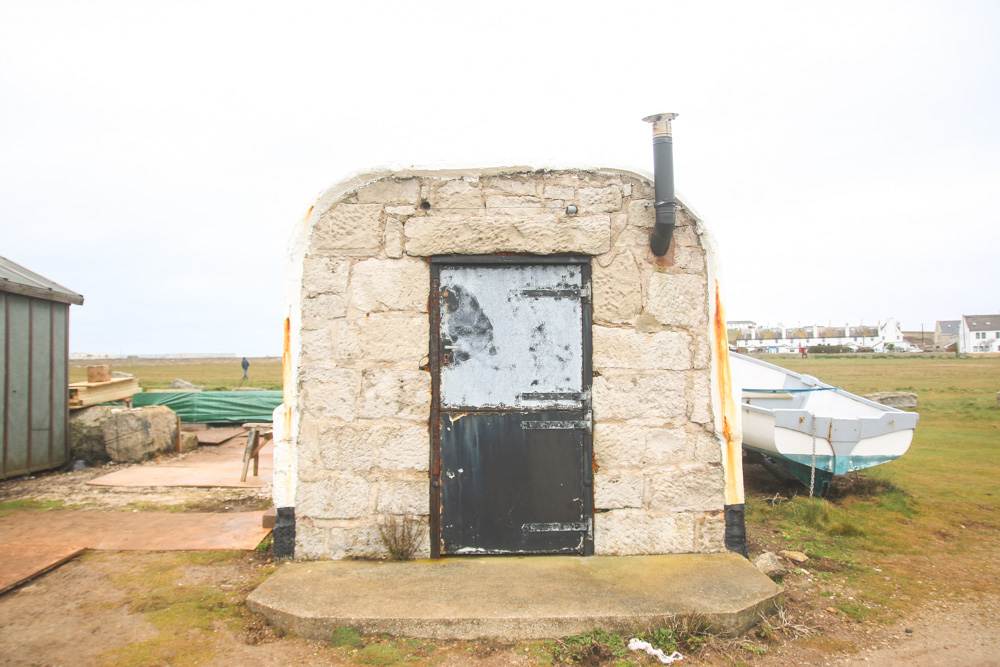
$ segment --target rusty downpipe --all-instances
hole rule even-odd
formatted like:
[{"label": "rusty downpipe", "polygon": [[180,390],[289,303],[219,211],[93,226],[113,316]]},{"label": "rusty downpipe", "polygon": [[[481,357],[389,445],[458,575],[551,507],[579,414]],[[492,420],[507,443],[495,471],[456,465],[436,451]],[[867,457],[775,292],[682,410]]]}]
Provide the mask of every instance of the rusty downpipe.
[{"label": "rusty downpipe", "polygon": [[674,229],[676,216],[676,202],[674,188],[671,121],[679,115],[675,113],[663,113],[644,117],[643,121],[651,123],[653,131],[655,206],[655,223],[650,240],[650,248],[655,256],[662,257],[669,249]]}]

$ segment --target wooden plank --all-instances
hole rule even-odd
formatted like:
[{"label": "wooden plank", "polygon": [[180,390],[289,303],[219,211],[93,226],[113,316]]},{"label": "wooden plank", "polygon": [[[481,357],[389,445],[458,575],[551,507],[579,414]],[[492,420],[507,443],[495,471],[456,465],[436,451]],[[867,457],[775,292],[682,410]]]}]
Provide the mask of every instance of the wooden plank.
[{"label": "wooden plank", "polygon": [[102,383],[112,380],[110,365],[96,365],[87,367],[87,381],[90,383]]},{"label": "wooden plank", "polygon": [[132,395],[139,392],[138,379],[133,378],[117,378],[105,383],[73,383],[69,385],[69,392],[70,396],[69,403],[71,409],[76,409],[105,402],[131,399]]}]

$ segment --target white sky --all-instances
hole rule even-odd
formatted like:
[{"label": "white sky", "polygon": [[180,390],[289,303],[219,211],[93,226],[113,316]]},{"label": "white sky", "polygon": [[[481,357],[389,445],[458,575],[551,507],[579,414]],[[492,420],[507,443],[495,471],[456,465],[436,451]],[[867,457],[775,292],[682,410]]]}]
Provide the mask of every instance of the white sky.
[{"label": "white sky", "polygon": [[386,164],[559,164],[652,170],[650,128],[639,120],[652,112],[679,112],[674,130],[676,189],[705,220],[719,242],[728,317],[768,323],[872,323],[893,315],[909,330],[966,314],[1000,312],[997,197],[1000,178],[1000,1],[810,2],[435,2],[305,3],[0,0],[0,254],[85,295],[85,305],[72,308],[71,351],[116,353],[231,352],[241,355],[280,354],[283,253],[292,226],[320,192],[349,172]]}]

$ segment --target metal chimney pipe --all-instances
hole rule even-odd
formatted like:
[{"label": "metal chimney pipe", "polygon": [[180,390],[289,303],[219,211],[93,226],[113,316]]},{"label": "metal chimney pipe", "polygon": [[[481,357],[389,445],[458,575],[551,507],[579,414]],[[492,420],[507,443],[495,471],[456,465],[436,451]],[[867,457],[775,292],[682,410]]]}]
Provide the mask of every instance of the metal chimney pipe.
[{"label": "metal chimney pipe", "polygon": [[679,115],[675,113],[662,113],[646,117],[642,120],[653,125],[654,173],[656,219],[650,241],[650,248],[655,256],[664,256],[669,249],[676,219],[676,201],[674,191],[671,121]]}]

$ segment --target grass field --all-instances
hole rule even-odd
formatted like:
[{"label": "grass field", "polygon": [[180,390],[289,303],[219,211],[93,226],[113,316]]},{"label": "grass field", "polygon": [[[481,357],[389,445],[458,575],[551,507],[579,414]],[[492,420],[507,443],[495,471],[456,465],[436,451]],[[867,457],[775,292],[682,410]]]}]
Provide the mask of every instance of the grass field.
[{"label": "grass field", "polygon": [[860,619],[907,607],[916,600],[933,594],[962,595],[996,587],[999,582],[991,564],[1000,549],[1000,413],[995,397],[1000,387],[1000,360],[908,357],[880,358],[817,357],[806,359],[779,359],[778,365],[809,374],[859,395],[879,391],[916,391],[920,418],[911,449],[901,458],[848,479],[836,477],[830,501],[798,497],[787,502],[769,503],[760,495],[748,494],[748,534],[777,532],[809,553],[830,559],[845,568],[848,582],[863,592],[858,600],[844,605],[842,611]]},{"label": "grass field", "polygon": [[88,365],[105,364],[111,365],[113,370],[135,375],[144,391],[167,388],[177,378],[194,384],[204,386],[206,390],[230,390],[236,387],[245,386],[273,390],[282,390],[281,361],[276,358],[249,358],[248,380],[244,381],[240,358],[223,358],[219,359],[178,360],[174,359],[76,361],[72,362],[70,370],[70,382],[86,381]]}]

